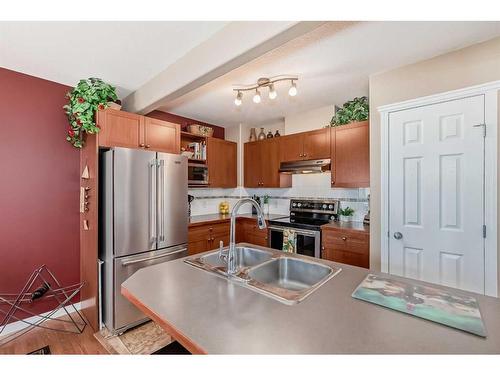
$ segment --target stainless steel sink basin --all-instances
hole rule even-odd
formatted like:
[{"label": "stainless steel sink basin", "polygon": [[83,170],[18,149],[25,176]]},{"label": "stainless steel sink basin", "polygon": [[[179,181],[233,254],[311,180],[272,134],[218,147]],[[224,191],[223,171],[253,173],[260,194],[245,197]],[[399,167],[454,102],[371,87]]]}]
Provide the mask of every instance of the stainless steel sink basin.
[{"label": "stainless steel sink basin", "polygon": [[249,270],[248,275],[248,285],[252,286],[268,295],[288,304],[294,304],[303,300],[321,286],[342,270],[336,267],[332,267],[313,261],[297,258],[284,256],[262,264]]},{"label": "stainless steel sink basin", "polygon": [[[271,259],[272,258],[272,254],[263,250],[245,247],[235,247],[236,264],[238,269],[255,266]],[[201,256],[200,259],[201,262],[209,265],[215,267],[226,267],[226,263],[219,258],[219,253],[215,252]],[[227,250],[224,252],[227,253]]]},{"label": "stainless steel sink basin", "polygon": [[[239,246],[235,248],[237,268],[235,278],[241,285],[286,304],[295,304],[300,302],[341,271],[338,267],[326,265],[309,258],[298,257],[272,249],[266,250],[248,247]],[[224,261],[219,258],[219,252],[215,251],[204,255],[186,259],[186,263],[227,278],[227,267]]]},{"label": "stainless steel sink basin", "polygon": [[317,263],[307,262],[300,259],[287,257],[283,257],[266,263],[252,269],[248,273],[249,279],[259,283],[292,291],[302,291],[310,288],[317,284],[330,275],[334,271],[330,267]]}]

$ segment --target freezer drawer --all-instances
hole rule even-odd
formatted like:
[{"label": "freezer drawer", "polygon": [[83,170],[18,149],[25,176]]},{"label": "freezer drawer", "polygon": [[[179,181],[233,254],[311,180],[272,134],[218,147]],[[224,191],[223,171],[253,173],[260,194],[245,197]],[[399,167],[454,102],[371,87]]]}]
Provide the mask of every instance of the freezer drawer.
[{"label": "freezer drawer", "polygon": [[106,307],[111,307],[108,302],[113,301],[114,305],[114,309],[106,309],[111,314],[106,314],[107,318],[105,324],[113,333],[119,333],[140,323],[148,319],[145,315],[141,312],[121,294],[121,284],[128,278],[140,269],[157,264],[180,258],[188,255],[187,250],[187,245],[185,244],[180,246],[144,253],[137,255],[119,258],[114,259],[114,275],[112,297],[106,299]]}]

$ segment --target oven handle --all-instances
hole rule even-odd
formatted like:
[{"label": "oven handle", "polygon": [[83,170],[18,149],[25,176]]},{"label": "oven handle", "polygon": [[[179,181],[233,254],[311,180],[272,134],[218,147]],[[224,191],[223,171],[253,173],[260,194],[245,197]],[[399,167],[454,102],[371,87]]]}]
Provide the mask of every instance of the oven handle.
[{"label": "oven handle", "polygon": [[269,230],[281,231],[282,232],[286,229],[290,229],[295,231],[298,234],[304,235],[315,236],[319,233],[318,231],[314,231],[299,229],[291,227],[285,227],[269,226]]}]

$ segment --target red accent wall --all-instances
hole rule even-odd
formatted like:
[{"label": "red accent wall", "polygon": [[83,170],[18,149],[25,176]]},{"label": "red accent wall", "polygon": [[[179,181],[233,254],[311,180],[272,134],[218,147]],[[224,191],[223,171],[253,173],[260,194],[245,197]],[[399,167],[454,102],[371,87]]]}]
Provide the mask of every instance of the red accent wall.
[{"label": "red accent wall", "polygon": [[157,119],[166,121],[176,123],[181,125],[181,130],[186,131],[187,125],[193,124],[197,124],[209,126],[214,129],[214,137],[222,139],[225,139],[225,129],[222,127],[208,123],[188,118],[170,113],[165,112],[157,110],[155,110],[145,115],[148,117],[156,118]]},{"label": "red accent wall", "polygon": [[[65,140],[67,121],[62,107],[67,101],[64,96],[71,87],[0,68],[0,260],[0,293],[15,293],[20,290],[32,271],[45,263],[63,285],[80,282],[79,261],[79,151],[75,149]],[[56,307],[39,300],[27,308],[38,312],[44,312]],[[0,305],[0,309],[5,310],[5,305]],[[0,313],[0,324],[3,317]]]}]

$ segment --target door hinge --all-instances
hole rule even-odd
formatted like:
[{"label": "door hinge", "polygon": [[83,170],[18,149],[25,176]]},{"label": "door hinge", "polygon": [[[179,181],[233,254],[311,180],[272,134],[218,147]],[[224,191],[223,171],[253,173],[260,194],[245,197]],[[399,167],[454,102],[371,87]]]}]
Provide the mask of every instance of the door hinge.
[{"label": "door hinge", "polygon": [[483,225],[483,238],[486,238],[486,225]]},{"label": "door hinge", "polygon": [[482,127],[483,131],[483,137],[486,137],[486,124],[484,123],[481,124],[473,125],[473,127]]}]

